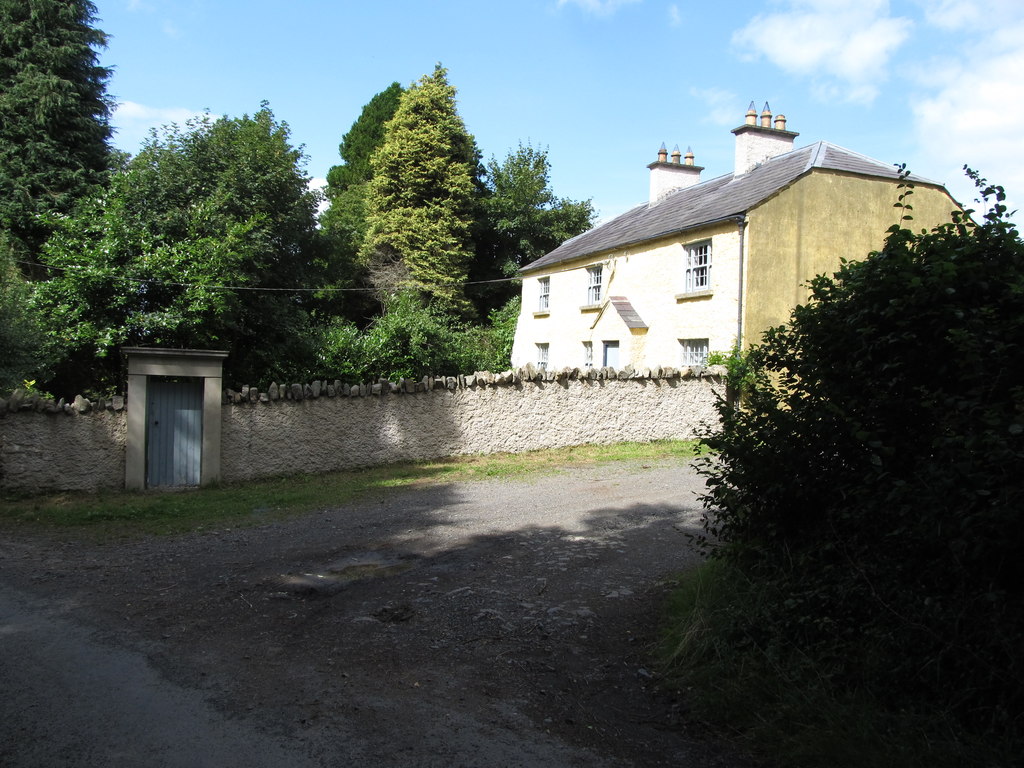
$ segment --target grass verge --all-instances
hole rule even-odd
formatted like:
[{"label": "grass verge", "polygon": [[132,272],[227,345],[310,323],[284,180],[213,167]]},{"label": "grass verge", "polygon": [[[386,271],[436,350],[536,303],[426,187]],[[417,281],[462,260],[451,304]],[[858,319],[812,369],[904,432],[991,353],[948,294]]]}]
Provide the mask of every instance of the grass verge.
[{"label": "grass verge", "polygon": [[660,441],[651,443],[626,443],[611,445],[589,445],[516,454],[480,455],[384,466],[318,475],[298,475],[220,487],[171,492],[104,492],[95,494],[67,493],[0,500],[0,521],[3,525],[44,529],[75,528],[103,537],[177,533],[204,528],[251,525],[339,505],[375,491],[419,485],[557,472],[580,466],[621,461],[642,461],[687,460],[697,454],[696,441]]},{"label": "grass verge", "polygon": [[666,680],[674,687],[686,691],[694,714],[759,757],[780,768],[961,768],[965,766],[996,768],[1019,765],[1020,744],[1002,743],[991,734],[966,733],[952,718],[924,703],[915,711],[891,708],[868,682],[857,690],[838,690],[830,683],[828,666],[794,648],[769,650],[764,638],[747,629],[771,625],[767,607],[773,600],[724,561],[712,560],[680,576],[667,606],[667,629],[661,652]]}]

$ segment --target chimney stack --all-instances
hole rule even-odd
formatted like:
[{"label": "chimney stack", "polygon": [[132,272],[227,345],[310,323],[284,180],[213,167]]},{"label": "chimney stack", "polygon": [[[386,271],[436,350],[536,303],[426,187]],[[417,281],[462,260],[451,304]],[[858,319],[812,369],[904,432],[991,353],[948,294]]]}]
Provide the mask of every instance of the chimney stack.
[{"label": "chimney stack", "polygon": [[734,176],[739,176],[768,160],[792,150],[795,138],[800,134],[786,130],[786,117],[782,113],[774,117],[774,125],[771,109],[766,101],[760,116],[760,122],[752,101],[745,115],[744,124],[732,131],[736,135]]},{"label": "chimney stack", "polygon": [[673,191],[695,185],[700,182],[700,174],[704,167],[695,166],[693,152],[688,148],[684,159],[677,145],[671,154],[671,162],[668,161],[668,152],[663,142],[658,152],[658,160],[648,165],[650,172],[650,187],[649,206],[656,205],[664,196]]}]

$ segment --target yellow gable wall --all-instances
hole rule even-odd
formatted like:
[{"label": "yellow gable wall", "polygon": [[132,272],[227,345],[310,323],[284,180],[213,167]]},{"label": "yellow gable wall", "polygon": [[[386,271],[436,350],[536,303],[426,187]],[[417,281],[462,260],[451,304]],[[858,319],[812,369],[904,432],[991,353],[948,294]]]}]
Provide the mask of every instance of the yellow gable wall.
[{"label": "yellow gable wall", "polygon": [[[516,332],[512,361],[514,367],[536,362],[536,343],[549,344],[549,367],[556,368],[583,366],[583,341],[593,343],[594,366],[601,366],[604,341],[619,341],[619,367],[680,366],[680,339],[708,338],[711,350],[727,350],[734,344],[738,319],[739,239],[737,222],[727,221],[714,226],[557,266],[523,277],[523,305]],[[712,240],[711,296],[678,300],[685,287],[686,245]],[[600,309],[585,309],[587,289],[587,266],[604,264],[602,302]],[[629,329],[607,299],[611,296],[626,296],[649,329]],[[538,314],[538,278],[550,278],[550,300],[547,314]]]},{"label": "yellow gable wall", "polygon": [[[817,169],[748,213],[743,334],[744,347],[760,340],[765,330],[788,320],[792,307],[806,301],[808,294],[806,283],[817,274],[831,275],[838,269],[840,259],[857,260],[882,247],[889,227],[899,222],[900,210],[894,207],[900,193],[896,181],[859,177]],[[908,200],[913,207],[909,228],[918,231],[948,222],[956,205],[946,192],[932,187],[917,186]]]}]

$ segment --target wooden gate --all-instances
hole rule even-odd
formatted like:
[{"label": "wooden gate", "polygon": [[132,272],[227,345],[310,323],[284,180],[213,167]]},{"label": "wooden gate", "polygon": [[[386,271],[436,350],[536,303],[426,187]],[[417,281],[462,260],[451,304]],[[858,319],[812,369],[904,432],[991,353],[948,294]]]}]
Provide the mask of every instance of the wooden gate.
[{"label": "wooden gate", "polygon": [[170,380],[153,377],[148,384],[146,486],[151,487],[174,487],[199,486],[201,475],[203,406],[203,383],[202,379]]}]

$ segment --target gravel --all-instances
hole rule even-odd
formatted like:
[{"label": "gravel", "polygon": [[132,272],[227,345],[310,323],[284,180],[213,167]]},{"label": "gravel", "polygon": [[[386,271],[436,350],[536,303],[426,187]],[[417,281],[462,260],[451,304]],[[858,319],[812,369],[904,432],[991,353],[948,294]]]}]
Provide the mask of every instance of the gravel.
[{"label": "gravel", "polygon": [[685,534],[699,530],[701,480],[685,463],[623,463],[568,469],[552,475],[427,485],[365,496],[356,502],[257,527],[202,531],[180,536],[100,543],[7,530],[0,547],[0,764],[7,766],[297,766],[738,766],[748,764],[690,717],[686,694],[658,681],[654,648],[667,579],[698,562]]}]

